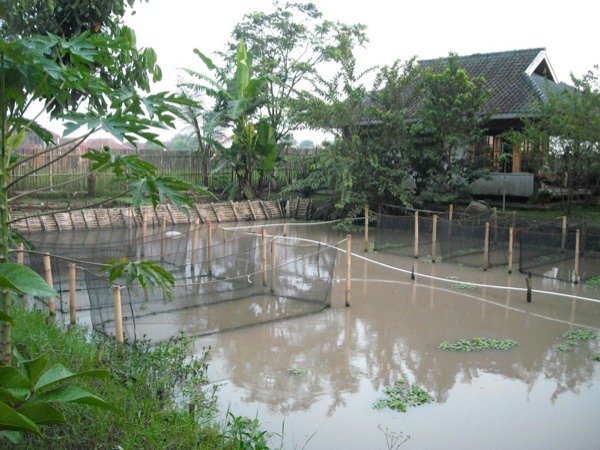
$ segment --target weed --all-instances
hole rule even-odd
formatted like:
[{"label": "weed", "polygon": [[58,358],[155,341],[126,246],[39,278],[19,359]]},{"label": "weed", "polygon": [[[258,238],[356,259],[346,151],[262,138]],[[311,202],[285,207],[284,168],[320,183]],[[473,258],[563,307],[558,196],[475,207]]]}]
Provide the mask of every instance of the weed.
[{"label": "weed", "polygon": [[443,342],[437,348],[446,350],[467,352],[485,350],[491,349],[496,350],[507,350],[518,345],[518,342],[510,339],[499,340],[484,338],[473,338],[469,340],[463,339],[453,343]]},{"label": "weed", "polygon": [[287,371],[289,374],[297,376],[301,376],[305,375],[305,373],[304,369],[298,368],[288,368]]},{"label": "weed", "polygon": [[587,330],[569,330],[563,334],[563,338],[573,341],[583,341],[592,340],[597,338],[597,334],[591,331]]},{"label": "weed", "polygon": [[596,361],[600,362],[600,353],[596,353],[593,357],[592,359],[595,361]]},{"label": "weed", "polygon": [[242,416],[236,416],[230,411],[227,412],[227,427],[225,435],[227,441],[231,448],[238,449],[268,450],[267,439],[269,436],[266,431],[260,430],[258,418],[252,419]]},{"label": "weed", "polygon": [[407,441],[410,439],[410,435],[405,435],[401,432],[389,431],[387,427],[385,430],[379,424],[378,429],[383,432],[386,438],[386,442],[388,450],[396,450]]},{"label": "weed", "polygon": [[464,290],[469,290],[476,291],[478,290],[478,286],[474,284],[459,282],[451,285],[452,290],[453,289]]},{"label": "weed", "polygon": [[407,406],[417,406],[435,401],[434,397],[430,395],[427,391],[415,385],[410,386],[405,384],[404,380],[401,379],[396,381],[393,386],[388,386],[384,388],[385,397],[376,401],[373,408],[380,409],[387,407],[396,411],[406,412]]},{"label": "weed", "polygon": [[584,284],[591,287],[600,287],[600,276],[595,276],[585,281]]}]

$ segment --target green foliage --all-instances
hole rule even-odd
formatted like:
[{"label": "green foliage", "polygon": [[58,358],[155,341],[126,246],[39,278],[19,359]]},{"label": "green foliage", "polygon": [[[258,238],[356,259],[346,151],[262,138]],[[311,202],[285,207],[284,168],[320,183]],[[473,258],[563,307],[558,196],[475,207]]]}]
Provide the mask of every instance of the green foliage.
[{"label": "green foliage", "polygon": [[596,353],[593,357],[593,360],[596,361],[600,362],[600,353]]},{"label": "green foliage", "polygon": [[600,286],[600,276],[596,276],[589,279],[585,280],[584,284],[591,287],[596,287]]},{"label": "green foliage", "polygon": [[305,373],[304,369],[300,368],[288,368],[287,371],[289,374],[297,376],[304,376],[305,374]]},{"label": "green foliage", "polygon": [[404,380],[400,379],[391,386],[385,386],[384,391],[385,397],[376,401],[374,405],[375,409],[381,409],[387,407],[396,411],[406,412],[408,406],[417,406],[435,401],[435,399],[425,390],[415,385],[407,385]]},{"label": "green foliage", "polygon": [[576,341],[583,341],[592,340],[597,338],[597,334],[589,330],[583,330],[570,330],[564,333],[563,336],[566,339]]},{"label": "green foliage", "polygon": [[507,350],[518,345],[518,342],[510,339],[499,340],[484,338],[474,338],[467,340],[465,339],[457,341],[453,343],[445,342],[441,343],[438,347],[440,349],[465,352],[478,351],[491,349],[496,350]]},{"label": "green foliage", "polygon": [[251,419],[241,416],[236,416],[230,411],[227,412],[227,426],[226,439],[230,442],[231,448],[238,449],[267,450],[269,449],[267,441],[268,433],[260,430],[258,419]]},{"label": "green foliage", "polygon": [[158,262],[145,260],[137,261],[130,261],[127,257],[108,260],[108,265],[99,270],[109,272],[109,281],[113,282],[119,279],[124,279],[124,285],[131,286],[136,280],[143,288],[156,286],[160,288],[168,299],[171,300],[171,289],[174,285],[174,279],[173,275],[163,268]]},{"label": "green foliage", "polygon": [[42,277],[30,268],[19,264],[11,263],[4,263],[0,265],[0,288],[8,290],[20,294],[28,294],[34,296],[45,297],[56,296],[59,294],[53,289],[51,289]]}]

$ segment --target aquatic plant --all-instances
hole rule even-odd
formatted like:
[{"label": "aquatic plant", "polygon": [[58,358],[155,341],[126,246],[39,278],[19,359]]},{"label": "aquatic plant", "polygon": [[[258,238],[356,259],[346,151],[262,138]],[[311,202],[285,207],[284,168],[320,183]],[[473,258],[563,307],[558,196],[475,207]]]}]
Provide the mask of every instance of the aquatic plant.
[{"label": "aquatic plant", "polygon": [[387,447],[389,450],[393,450],[397,449],[410,439],[412,437],[409,435],[405,435],[401,432],[390,431],[386,426],[385,431],[381,424],[377,428],[385,434]]},{"label": "aquatic plant", "polygon": [[583,282],[588,286],[593,287],[599,287],[600,285],[600,276],[595,276]]},{"label": "aquatic plant", "polygon": [[569,340],[576,341],[583,341],[592,340],[597,338],[597,334],[589,330],[584,330],[581,329],[577,330],[570,330],[564,333],[563,337]]},{"label": "aquatic plant", "polygon": [[600,353],[596,353],[593,357],[592,359],[595,361],[596,361],[600,362]]},{"label": "aquatic plant", "polygon": [[297,376],[301,376],[305,375],[305,373],[304,369],[298,368],[288,368],[287,371],[289,374]]},{"label": "aquatic plant", "polygon": [[453,343],[445,342],[441,343],[438,347],[440,349],[446,350],[467,352],[485,350],[491,349],[496,350],[507,350],[518,345],[518,342],[510,339],[499,340],[484,338],[473,338],[469,340],[463,339]]},{"label": "aquatic plant", "polygon": [[478,290],[478,286],[474,284],[459,282],[451,285],[452,290],[453,289],[466,290],[471,290],[476,291]]},{"label": "aquatic plant", "polygon": [[427,391],[415,385],[407,385],[404,380],[400,379],[391,386],[385,386],[384,391],[385,397],[377,400],[374,404],[374,408],[379,409],[387,407],[396,411],[406,412],[407,406],[417,406],[435,401],[434,397],[430,395]]}]

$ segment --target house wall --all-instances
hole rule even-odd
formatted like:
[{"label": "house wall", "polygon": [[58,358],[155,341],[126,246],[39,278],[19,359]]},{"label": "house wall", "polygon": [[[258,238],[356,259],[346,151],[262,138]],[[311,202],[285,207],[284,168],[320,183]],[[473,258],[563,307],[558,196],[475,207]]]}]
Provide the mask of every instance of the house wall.
[{"label": "house wall", "polygon": [[471,188],[474,195],[502,196],[505,188],[507,196],[520,197],[529,197],[533,195],[534,191],[534,175],[530,173],[490,173],[488,179],[481,178],[472,183]]}]

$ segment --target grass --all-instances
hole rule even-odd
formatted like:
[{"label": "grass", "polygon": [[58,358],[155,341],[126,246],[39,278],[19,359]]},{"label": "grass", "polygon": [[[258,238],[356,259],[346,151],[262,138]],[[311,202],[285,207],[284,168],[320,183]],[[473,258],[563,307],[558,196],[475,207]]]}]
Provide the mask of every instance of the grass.
[{"label": "grass", "polygon": [[466,339],[460,340],[453,343],[445,342],[441,343],[438,347],[440,349],[454,351],[466,352],[486,350],[492,349],[495,350],[507,350],[518,345],[518,342],[510,339],[499,340],[484,338],[473,338],[468,340]]},{"label": "grass", "polygon": [[48,355],[51,365],[61,361],[68,369],[77,372],[101,368],[110,370],[111,376],[106,380],[84,380],[77,383],[112,404],[124,410],[123,414],[77,405],[62,409],[68,421],[63,425],[43,427],[44,440],[28,435],[24,445],[17,448],[44,449],[139,449],[210,449],[267,448],[264,443],[267,436],[258,429],[258,423],[229,413],[226,424],[220,424],[215,421],[218,385],[210,385],[206,376],[208,349],[200,357],[190,358],[191,341],[185,339],[160,343],[154,346],[147,341],[139,341],[118,351],[113,340],[89,332],[85,327],[75,326],[68,329],[57,325],[47,325],[45,313],[15,307],[13,314],[18,324],[13,329],[13,345],[26,357],[32,358],[44,353]]},{"label": "grass", "polygon": [[408,406],[417,406],[435,401],[434,397],[430,395],[427,391],[415,385],[407,385],[404,380],[400,379],[391,386],[385,386],[384,391],[385,397],[376,401],[373,408],[382,409],[387,407],[395,411],[406,412]]},{"label": "grass", "polygon": [[587,286],[592,287],[600,287],[600,276],[596,276],[589,279],[584,282]]}]

